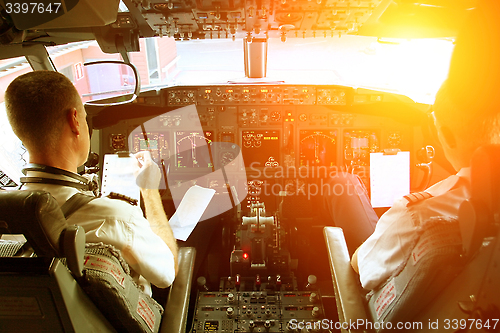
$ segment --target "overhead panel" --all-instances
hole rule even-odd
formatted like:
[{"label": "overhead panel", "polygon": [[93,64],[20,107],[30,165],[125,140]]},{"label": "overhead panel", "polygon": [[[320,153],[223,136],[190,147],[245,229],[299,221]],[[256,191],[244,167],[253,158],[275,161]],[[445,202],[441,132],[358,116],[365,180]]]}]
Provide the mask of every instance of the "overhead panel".
[{"label": "overhead panel", "polygon": [[352,34],[385,38],[453,38],[471,10],[475,7],[478,0],[274,0],[121,0],[122,6],[119,0],[66,0],[58,2],[48,2],[8,1],[0,0],[4,14],[0,19],[0,25],[4,27],[0,34],[0,44],[41,42],[51,46],[70,42],[96,39],[107,52],[118,52],[118,48],[135,51],[140,37],[168,36],[180,41],[197,39],[278,38],[285,42],[289,38],[326,38]]},{"label": "overhead panel", "polygon": [[251,34],[255,36],[280,37],[284,40],[289,37],[294,38],[301,37],[323,37],[353,33],[368,19],[372,12],[382,1],[378,0],[346,0],[342,1],[332,0],[280,0],[248,1],[228,0],[214,1],[210,0],[190,1],[167,1],[153,0],[147,8],[143,8],[143,15],[152,29],[159,35],[165,35],[173,37],[179,40],[221,38],[241,38]]}]

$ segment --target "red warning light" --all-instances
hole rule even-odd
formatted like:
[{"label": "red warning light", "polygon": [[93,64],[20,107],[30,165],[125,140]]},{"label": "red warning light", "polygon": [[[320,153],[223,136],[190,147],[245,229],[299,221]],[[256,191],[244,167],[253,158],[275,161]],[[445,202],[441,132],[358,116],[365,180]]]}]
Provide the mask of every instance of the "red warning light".
[{"label": "red warning light", "polygon": [[242,257],[243,257],[244,260],[248,259],[249,257],[248,253],[243,253]]}]

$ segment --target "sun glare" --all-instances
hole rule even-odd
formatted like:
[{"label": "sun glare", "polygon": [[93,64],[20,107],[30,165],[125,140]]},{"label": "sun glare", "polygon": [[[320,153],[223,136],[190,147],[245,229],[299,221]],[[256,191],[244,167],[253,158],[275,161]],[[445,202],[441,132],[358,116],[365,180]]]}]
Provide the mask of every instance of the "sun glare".
[{"label": "sun glare", "polygon": [[381,64],[381,72],[377,71],[368,72],[367,76],[380,74],[375,77],[371,77],[372,81],[379,80],[385,76],[388,86],[399,91],[401,93],[421,102],[432,104],[434,101],[435,95],[442,83],[446,78],[448,72],[451,55],[453,48],[453,43],[448,40],[441,40],[422,39],[418,40],[405,40],[397,42],[397,44],[386,44],[377,41],[379,49],[376,56]]}]

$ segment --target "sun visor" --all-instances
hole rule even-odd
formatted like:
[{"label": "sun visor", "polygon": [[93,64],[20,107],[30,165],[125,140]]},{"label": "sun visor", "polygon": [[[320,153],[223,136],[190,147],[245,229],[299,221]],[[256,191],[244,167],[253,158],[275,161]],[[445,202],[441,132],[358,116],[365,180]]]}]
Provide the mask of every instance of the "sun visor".
[{"label": "sun visor", "polygon": [[102,0],[98,1],[92,0],[59,0],[56,2],[47,1],[41,2],[19,1],[20,2],[6,4],[6,12],[10,15],[15,26],[18,30],[45,29],[76,28],[99,26],[103,26],[115,22],[118,10],[119,0]]}]

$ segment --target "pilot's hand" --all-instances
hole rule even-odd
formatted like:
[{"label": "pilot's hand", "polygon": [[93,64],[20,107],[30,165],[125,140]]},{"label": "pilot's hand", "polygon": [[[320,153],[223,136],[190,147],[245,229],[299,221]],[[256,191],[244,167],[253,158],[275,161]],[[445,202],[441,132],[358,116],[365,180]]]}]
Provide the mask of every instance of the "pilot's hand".
[{"label": "pilot's hand", "polygon": [[133,155],[137,159],[138,167],[134,173],[136,180],[136,184],[142,189],[158,189],[160,184],[161,177],[161,173],[159,168],[157,164],[152,160],[151,155],[149,151],[142,151]]}]

